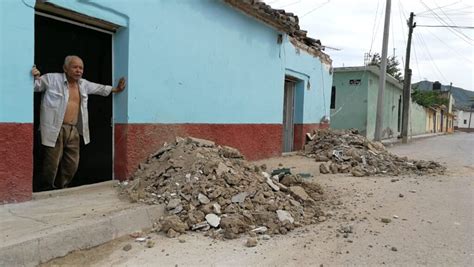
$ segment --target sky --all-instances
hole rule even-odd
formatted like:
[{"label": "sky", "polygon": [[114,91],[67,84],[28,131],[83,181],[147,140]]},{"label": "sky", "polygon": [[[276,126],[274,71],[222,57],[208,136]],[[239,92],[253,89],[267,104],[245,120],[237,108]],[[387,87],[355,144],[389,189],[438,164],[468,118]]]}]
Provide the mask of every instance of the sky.
[{"label": "sky", "polygon": [[[403,72],[405,61],[408,31],[407,21],[411,11],[416,15],[414,21],[419,25],[414,28],[410,64],[412,71],[412,83],[423,80],[438,81],[448,86],[451,82],[454,86],[474,91],[474,23],[474,3],[469,0],[391,0],[390,28],[388,46],[388,56],[395,55],[400,63],[400,68]],[[324,46],[330,47],[325,50],[332,58],[334,67],[351,66],[363,66],[365,53],[377,53],[381,54],[386,0],[265,0],[266,3],[277,9],[284,9],[299,16],[301,29],[308,31],[308,36],[320,40]],[[447,25],[472,28],[425,27],[424,25],[431,26]]]}]

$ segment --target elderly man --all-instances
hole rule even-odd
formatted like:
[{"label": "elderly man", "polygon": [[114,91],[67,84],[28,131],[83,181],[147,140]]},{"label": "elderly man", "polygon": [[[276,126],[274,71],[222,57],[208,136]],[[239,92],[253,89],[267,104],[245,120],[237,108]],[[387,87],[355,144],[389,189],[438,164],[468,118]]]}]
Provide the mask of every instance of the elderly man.
[{"label": "elderly man", "polygon": [[83,61],[77,56],[67,56],[64,61],[63,69],[65,73],[49,73],[41,76],[39,70],[34,66],[32,71],[35,81],[34,92],[43,92],[40,110],[40,126],[42,149],[43,163],[41,175],[43,190],[65,188],[72,180],[77,170],[79,162],[80,135],[83,136],[85,145],[90,142],[88,122],[88,94],[107,96],[112,92],[119,93],[125,89],[125,80],[122,76],[116,88],[91,82],[82,78],[84,67]]}]

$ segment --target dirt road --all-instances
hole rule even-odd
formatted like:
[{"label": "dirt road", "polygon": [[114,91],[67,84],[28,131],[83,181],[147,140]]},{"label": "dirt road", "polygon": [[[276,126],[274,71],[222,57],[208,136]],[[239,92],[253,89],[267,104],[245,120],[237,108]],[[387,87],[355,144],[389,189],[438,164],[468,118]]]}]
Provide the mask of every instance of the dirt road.
[{"label": "dirt road", "polygon": [[[399,145],[389,148],[394,153],[416,159],[428,159],[440,161],[449,168],[445,176],[373,177],[358,178],[346,175],[320,175],[317,164],[310,159],[299,156],[276,158],[264,161],[271,170],[281,164],[292,167],[292,173],[311,173],[314,180],[321,184],[329,197],[327,204],[323,209],[329,214],[327,220],[318,224],[298,229],[286,235],[275,236],[268,240],[260,240],[256,247],[248,248],[244,246],[246,238],[223,241],[215,241],[196,232],[174,239],[154,234],[149,235],[156,244],[152,249],[127,237],[87,251],[76,252],[44,265],[47,266],[69,265],[114,266],[297,266],[376,265],[410,265],[473,266],[474,214],[474,134],[459,134],[420,140],[408,145]],[[131,243],[131,250],[125,252],[122,248]]]}]

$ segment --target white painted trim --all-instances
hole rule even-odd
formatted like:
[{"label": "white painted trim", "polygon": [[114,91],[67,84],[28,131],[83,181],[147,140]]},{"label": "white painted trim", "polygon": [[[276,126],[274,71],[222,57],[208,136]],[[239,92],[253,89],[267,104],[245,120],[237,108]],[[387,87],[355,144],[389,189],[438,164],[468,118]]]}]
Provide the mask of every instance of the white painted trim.
[{"label": "white painted trim", "polygon": [[72,20],[64,18],[49,14],[38,11],[35,11],[35,14],[38,15],[49,18],[64,22],[75,25],[94,30],[108,34],[112,35],[115,33],[110,31],[109,31],[96,27],[89,25]]}]

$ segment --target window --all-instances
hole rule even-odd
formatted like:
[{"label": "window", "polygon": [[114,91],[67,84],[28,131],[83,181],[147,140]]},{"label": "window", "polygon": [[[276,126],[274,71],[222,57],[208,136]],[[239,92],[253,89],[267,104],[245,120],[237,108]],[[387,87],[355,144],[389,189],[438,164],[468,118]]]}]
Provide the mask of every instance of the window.
[{"label": "window", "polygon": [[335,109],[336,93],[336,87],[334,86],[332,86],[331,93],[331,98],[330,109]]},{"label": "window", "polygon": [[467,120],[465,119],[463,123],[463,124],[467,124]]}]

